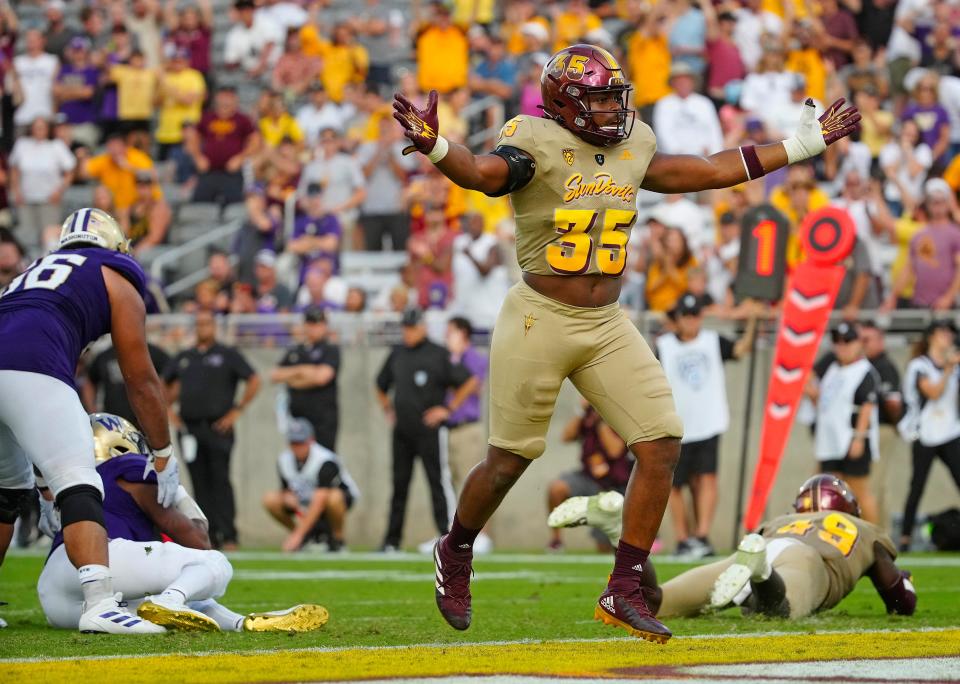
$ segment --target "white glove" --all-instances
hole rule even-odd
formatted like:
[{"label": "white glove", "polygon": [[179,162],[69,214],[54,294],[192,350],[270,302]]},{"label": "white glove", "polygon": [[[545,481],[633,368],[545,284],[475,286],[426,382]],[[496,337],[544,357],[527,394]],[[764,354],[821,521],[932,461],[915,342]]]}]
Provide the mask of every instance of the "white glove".
[{"label": "white glove", "polygon": [[38,521],[38,529],[45,535],[52,539],[54,538],[61,528],[60,514],[55,505],[54,501],[47,500],[41,493],[39,499],[40,503],[41,515]]},{"label": "white glove", "polygon": [[821,154],[826,148],[826,142],[821,129],[821,125],[816,116],[815,106],[813,100],[808,98],[803,105],[799,124],[795,135],[783,141],[789,164],[808,159]]},{"label": "white glove", "polygon": [[195,501],[190,496],[182,485],[179,485],[175,496],[174,507],[188,518],[192,520],[200,520],[208,524],[208,519]]},{"label": "white glove", "polygon": [[[152,450],[143,474],[144,478],[153,470],[156,474],[158,485],[158,495],[157,500],[165,509],[174,504],[179,484],[178,464],[171,444],[160,450]],[[154,462],[159,458],[167,458],[166,465],[162,471],[156,471]]]}]

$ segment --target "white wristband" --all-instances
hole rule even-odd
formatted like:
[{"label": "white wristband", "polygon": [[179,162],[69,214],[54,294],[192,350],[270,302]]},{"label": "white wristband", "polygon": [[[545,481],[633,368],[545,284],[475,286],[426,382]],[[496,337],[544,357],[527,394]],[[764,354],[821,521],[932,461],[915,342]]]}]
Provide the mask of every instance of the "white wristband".
[{"label": "white wristband", "polygon": [[447,154],[449,150],[449,142],[442,136],[437,135],[437,140],[431,152],[427,156],[427,157],[431,163],[435,164],[442,160]]},{"label": "white wristband", "polygon": [[159,458],[170,458],[173,454],[173,447],[172,443],[167,446],[161,449],[151,449],[151,453],[152,457],[151,461],[154,461]]}]

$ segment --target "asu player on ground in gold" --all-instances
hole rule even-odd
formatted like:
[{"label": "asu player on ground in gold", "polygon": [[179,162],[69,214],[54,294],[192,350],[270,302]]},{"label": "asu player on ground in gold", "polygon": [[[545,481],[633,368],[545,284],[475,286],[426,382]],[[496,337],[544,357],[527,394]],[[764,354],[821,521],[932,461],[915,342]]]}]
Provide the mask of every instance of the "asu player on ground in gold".
[{"label": "asu player on ground in gold", "polygon": [[545,448],[545,437],[561,382],[567,377],[628,444],[637,461],[626,495],[622,537],[608,588],[598,601],[594,616],[642,638],[664,642],[671,632],[651,615],[640,590],[641,571],[660,524],[670,490],[682,429],[664,373],[643,338],[617,306],[629,233],[636,219],[635,195],[639,187],[671,194],[731,186],[824,151],[826,145],[856,130],[860,114],[838,101],[817,122],[812,101],[805,104],[798,135],[781,143],[723,151],[708,158],[659,154],[652,129],[636,121],[628,102],[632,88],[616,60],[605,49],[576,44],[553,55],[541,74],[544,118],[517,116],[504,126],[496,149],[490,154],[474,156],[466,147],[449,143],[438,133],[436,92],[431,92],[424,110],[397,94],[394,115],[412,144],[406,151],[420,150],[455,184],[494,196],[511,194],[517,222],[517,254],[524,278],[507,296],[495,327],[491,351],[490,445],[486,459],[475,467],[465,483],[449,534],[442,537],[435,550],[437,604],[446,621],[457,629],[467,629],[471,620],[470,580],[473,541],[514,482]]},{"label": "asu player on ground in gold", "polygon": [[726,559],[685,572],[656,589],[655,573],[645,573],[644,583],[649,586],[650,603],[658,617],[694,616],[706,609],[720,609],[739,604],[748,613],[797,619],[834,607],[852,591],[862,577],[869,577],[890,614],[913,615],[917,599],[909,574],[895,566],[896,549],[888,535],[871,523],[860,519],[859,505],[845,484],[833,476],[817,474],[802,485],[794,506],[796,513],[779,517],[762,524],[758,533],[745,536],[736,553]]}]

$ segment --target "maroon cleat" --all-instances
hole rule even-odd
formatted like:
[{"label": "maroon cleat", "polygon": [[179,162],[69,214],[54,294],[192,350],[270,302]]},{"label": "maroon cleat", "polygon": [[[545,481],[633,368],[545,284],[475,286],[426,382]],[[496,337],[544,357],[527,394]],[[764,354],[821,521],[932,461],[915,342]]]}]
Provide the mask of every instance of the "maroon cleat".
[{"label": "maroon cleat", "polygon": [[640,586],[633,589],[625,589],[621,586],[609,586],[599,599],[595,609],[594,618],[608,625],[623,628],[633,636],[649,641],[662,644],[671,638],[672,634],[668,628],[657,619],[648,607]]},{"label": "maroon cleat", "polygon": [[444,542],[448,535],[443,535],[434,547],[436,582],[435,596],[438,608],[448,624],[458,630],[465,630],[471,625],[471,597],[469,586],[472,570],[472,553],[454,553],[448,550]]}]

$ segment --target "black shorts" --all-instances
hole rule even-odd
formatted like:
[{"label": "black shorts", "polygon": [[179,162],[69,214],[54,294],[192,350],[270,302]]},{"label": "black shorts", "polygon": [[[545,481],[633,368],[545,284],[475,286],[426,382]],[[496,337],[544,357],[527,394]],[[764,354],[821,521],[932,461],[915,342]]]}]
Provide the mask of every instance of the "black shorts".
[{"label": "black shorts", "polygon": [[715,474],[717,470],[717,465],[719,445],[719,434],[705,440],[681,444],[680,457],[674,472],[673,487],[680,488],[688,483],[693,475],[706,474]]},{"label": "black shorts", "polygon": [[837,473],[848,476],[855,477],[865,477],[869,475],[871,463],[870,448],[867,443],[864,454],[860,458],[852,459],[849,456],[842,459],[834,459],[820,462],[820,469],[822,473]]}]

